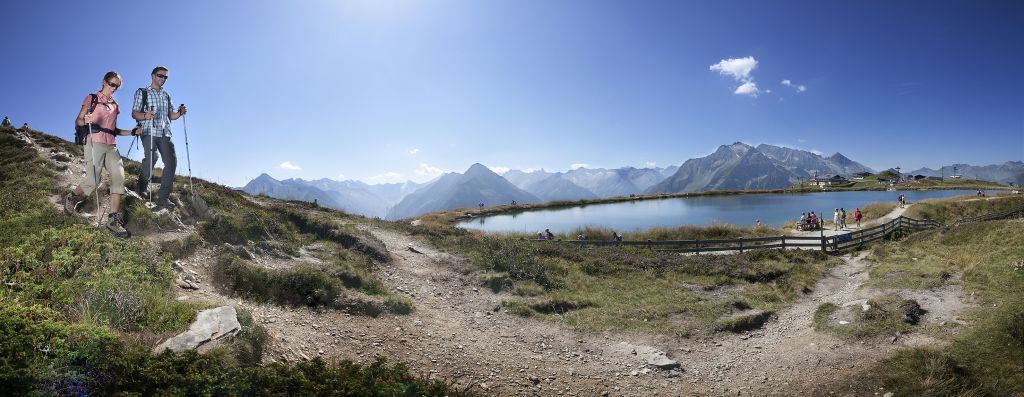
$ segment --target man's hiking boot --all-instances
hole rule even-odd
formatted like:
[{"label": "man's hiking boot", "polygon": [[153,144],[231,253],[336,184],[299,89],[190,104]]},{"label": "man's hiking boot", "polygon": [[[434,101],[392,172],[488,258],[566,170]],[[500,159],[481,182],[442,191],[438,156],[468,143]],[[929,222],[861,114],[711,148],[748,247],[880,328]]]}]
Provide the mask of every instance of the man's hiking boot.
[{"label": "man's hiking boot", "polygon": [[65,214],[75,216],[77,216],[79,212],[85,201],[85,197],[72,192],[65,195],[63,205]]},{"label": "man's hiking boot", "polygon": [[129,237],[129,232],[124,228],[123,223],[123,217],[121,213],[110,213],[108,216],[107,227],[115,236],[125,238]]},{"label": "man's hiking boot", "polygon": [[156,202],[156,206],[153,210],[166,209],[172,211],[176,208],[175,204],[170,201],[169,199],[165,198],[164,199],[160,199]]}]

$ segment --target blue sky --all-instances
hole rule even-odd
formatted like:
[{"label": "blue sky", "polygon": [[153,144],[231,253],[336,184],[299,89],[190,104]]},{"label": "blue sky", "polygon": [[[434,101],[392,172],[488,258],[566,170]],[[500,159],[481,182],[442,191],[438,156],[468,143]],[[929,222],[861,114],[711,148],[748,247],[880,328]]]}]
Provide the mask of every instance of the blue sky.
[{"label": "blue sky", "polygon": [[[40,130],[70,138],[72,121],[85,94],[98,89],[103,72],[118,70],[126,86],[114,96],[127,107],[135,89],[148,84],[151,67],[165,64],[171,75],[166,87],[176,101],[191,108],[186,118],[194,175],[238,187],[264,171],[275,177],[357,179],[372,183],[431,179],[443,171],[463,171],[475,162],[500,168],[564,170],[583,163],[590,167],[676,165],[732,142],[771,143],[832,154],[837,151],[876,169],[900,166],[907,170],[953,163],[990,164],[1024,159],[1024,3],[1017,1],[862,1],[858,2],[724,1],[293,1],[184,1],[168,2],[10,2],[4,5],[5,22],[1,25],[0,112]],[[185,158],[181,121],[173,123],[180,161]],[[134,124],[126,111],[118,121],[122,127]],[[123,154],[131,140],[119,138]]]}]

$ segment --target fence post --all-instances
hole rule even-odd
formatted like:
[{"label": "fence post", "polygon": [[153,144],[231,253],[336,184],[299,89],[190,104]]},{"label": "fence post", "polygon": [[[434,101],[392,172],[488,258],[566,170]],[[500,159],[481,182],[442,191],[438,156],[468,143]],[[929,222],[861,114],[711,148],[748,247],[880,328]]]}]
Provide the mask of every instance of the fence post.
[{"label": "fence post", "polygon": [[826,240],[823,231],[823,227],[819,227],[820,231],[821,247],[821,252],[826,252]]},{"label": "fence post", "polygon": [[700,240],[698,239],[695,240],[695,245],[696,253],[699,257],[700,254]]},{"label": "fence post", "polygon": [[785,239],[785,235],[783,235],[780,237],[781,241],[781,247],[782,249],[786,249]]},{"label": "fence post", "polygon": [[743,245],[744,241],[741,237],[741,239],[739,239],[739,249],[742,254],[744,252]]},{"label": "fence post", "polygon": [[863,248],[864,240],[864,234],[863,230],[860,230],[859,232],[860,240],[860,244],[859,248]]}]

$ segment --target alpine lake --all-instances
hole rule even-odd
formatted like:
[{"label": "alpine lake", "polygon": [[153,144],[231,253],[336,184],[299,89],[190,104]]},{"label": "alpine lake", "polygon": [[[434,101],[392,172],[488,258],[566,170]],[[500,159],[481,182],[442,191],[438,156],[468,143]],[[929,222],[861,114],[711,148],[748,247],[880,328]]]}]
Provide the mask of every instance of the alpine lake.
[{"label": "alpine lake", "polygon": [[608,228],[623,232],[643,230],[655,227],[675,227],[683,225],[706,225],[716,223],[726,223],[741,226],[754,226],[759,221],[763,224],[774,227],[781,227],[786,221],[799,219],[801,213],[812,211],[830,220],[836,208],[845,208],[849,221],[855,209],[876,202],[896,202],[899,195],[904,194],[908,203],[937,198],[976,194],[976,190],[898,190],[894,191],[855,191],[800,193],[761,193],[699,196],[675,198],[641,200],[536,210],[479,217],[458,223],[459,227],[490,232],[513,232],[534,233],[548,229],[555,233],[572,232],[581,227],[588,226]]}]

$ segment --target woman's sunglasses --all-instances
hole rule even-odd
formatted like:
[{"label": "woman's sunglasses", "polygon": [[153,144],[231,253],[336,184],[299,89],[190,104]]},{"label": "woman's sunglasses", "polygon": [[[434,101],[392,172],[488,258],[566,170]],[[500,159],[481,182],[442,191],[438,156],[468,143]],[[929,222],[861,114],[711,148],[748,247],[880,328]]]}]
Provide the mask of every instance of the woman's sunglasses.
[{"label": "woman's sunglasses", "polygon": [[109,81],[106,81],[106,84],[115,89],[119,88],[121,86],[118,84],[114,84]]}]

